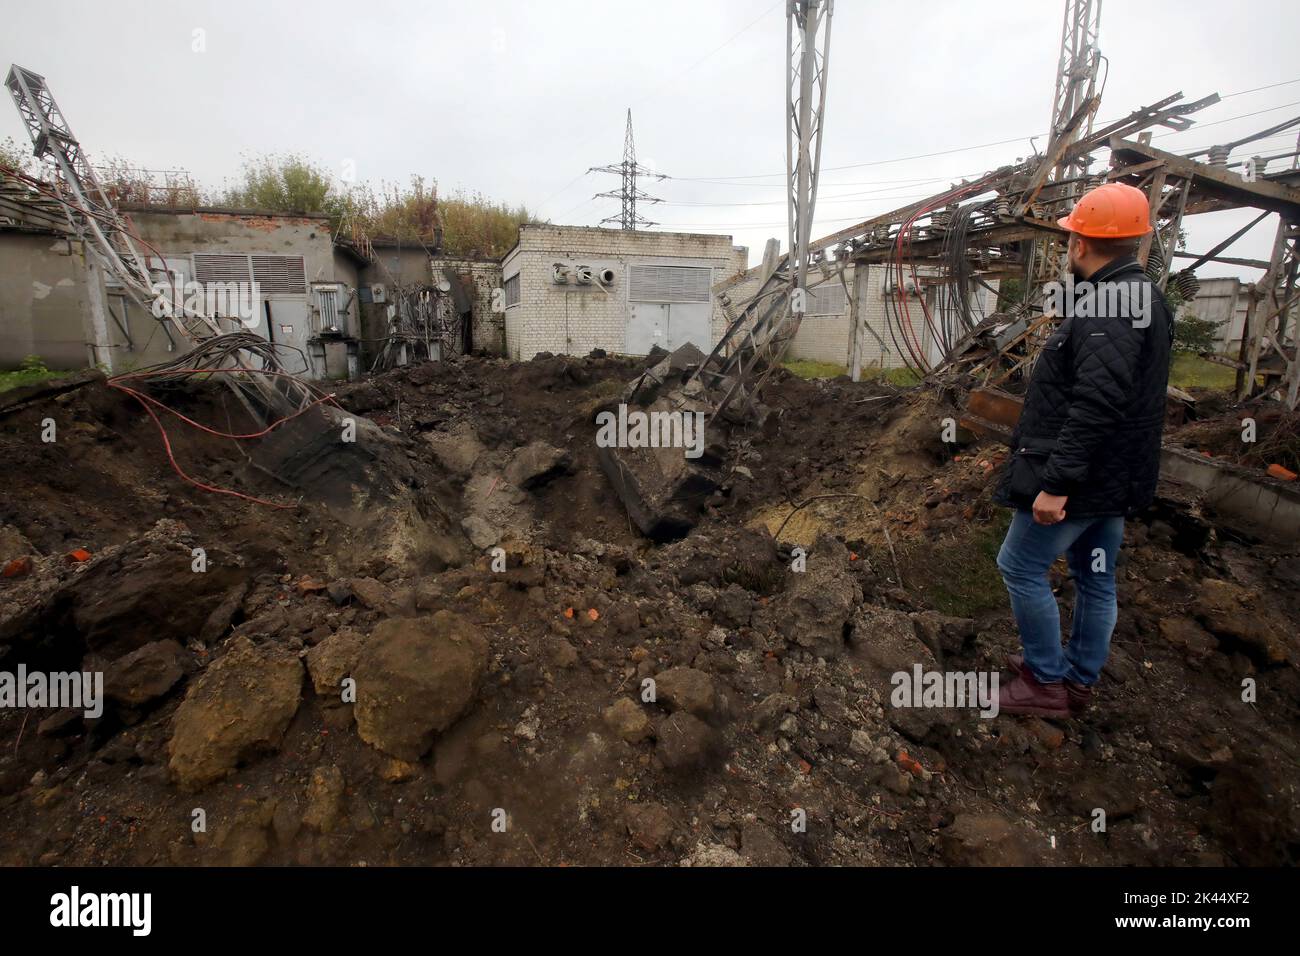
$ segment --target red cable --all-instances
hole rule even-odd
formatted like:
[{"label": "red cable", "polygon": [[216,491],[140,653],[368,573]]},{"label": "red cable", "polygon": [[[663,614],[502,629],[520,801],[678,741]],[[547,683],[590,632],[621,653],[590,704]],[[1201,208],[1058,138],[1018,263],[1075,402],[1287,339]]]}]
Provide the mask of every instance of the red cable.
[{"label": "red cable", "polygon": [[[136,399],[154,422],[159,431],[169,463],[179,477],[198,488],[213,493],[227,495],[281,510],[291,510],[297,506],[281,504],[233,490],[206,484],[191,477],[181,468],[175,457],[167,430],[151,406],[156,406],[198,429],[213,436],[235,440],[263,437],[277,427],[300,416],[312,408],[324,403],[334,401],[334,395],[323,393],[314,401],[290,415],[276,421],[258,432],[243,434],[229,433],[214,429],[197,422],[157,399],[123,383],[127,379],[178,374],[169,370],[156,370],[123,374],[107,380],[107,385]],[[241,371],[275,376],[295,378],[287,373],[258,369],[239,368],[204,370],[215,374]],[[301,383],[312,391],[318,391],[308,383]],[[202,371],[195,369],[190,375]]]}]

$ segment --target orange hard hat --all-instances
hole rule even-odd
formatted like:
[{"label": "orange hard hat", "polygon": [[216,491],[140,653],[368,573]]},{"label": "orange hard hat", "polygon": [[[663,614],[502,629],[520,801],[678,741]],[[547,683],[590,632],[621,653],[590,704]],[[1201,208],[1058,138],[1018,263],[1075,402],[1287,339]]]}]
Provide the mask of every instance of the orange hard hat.
[{"label": "orange hard hat", "polygon": [[1135,187],[1120,183],[1106,183],[1084,194],[1077,202],[1069,216],[1056,220],[1059,226],[1086,237],[1104,239],[1140,237],[1151,231],[1149,203],[1144,193]]}]

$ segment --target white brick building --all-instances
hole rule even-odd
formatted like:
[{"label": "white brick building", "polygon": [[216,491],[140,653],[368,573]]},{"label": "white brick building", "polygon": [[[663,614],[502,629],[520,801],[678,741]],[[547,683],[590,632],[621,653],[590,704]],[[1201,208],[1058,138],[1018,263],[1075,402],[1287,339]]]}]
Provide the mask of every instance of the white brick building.
[{"label": "white brick building", "polygon": [[582,355],[598,347],[611,353],[643,355],[656,345],[670,350],[689,341],[707,353],[717,339],[720,321],[715,315],[713,285],[746,269],[747,249],[733,246],[730,236],[546,225],[522,225],[518,242],[502,261],[507,356],[526,361],[539,352]]},{"label": "white brick building", "polygon": [[[824,281],[817,272],[809,277],[809,307],[787,354],[787,358],[810,360],[849,366],[850,320],[845,285],[850,293],[855,289],[855,267],[851,263],[846,267],[843,284],[837,276]],[[888,273],[887,266],[875,264],[868,271],[866,293],[859,307],[865,322],[862,362],[863,368],[897,368],[905,365],[901,353],[902,343],[893,341],[887,327],[885,286]],[[725,313],[736,315],[758,290],[760,284],[757,269],[738,282],[723,282],[715,291],[719,299],[718,321],[725,321]],[[925,319],[920,298],[915,294],[908,294],[908,308],[919,342],[932,363],[939,359],[941,350],[931,334]],[[972,307],[977,316],[992,314],[996,307],[996,293],[981,291]],[[937,308],[935,290],[926,288],[926,272],[917,270],[921,281],[921,292],[932,314]],[[996,280],[990,284],[996,289]]]}]

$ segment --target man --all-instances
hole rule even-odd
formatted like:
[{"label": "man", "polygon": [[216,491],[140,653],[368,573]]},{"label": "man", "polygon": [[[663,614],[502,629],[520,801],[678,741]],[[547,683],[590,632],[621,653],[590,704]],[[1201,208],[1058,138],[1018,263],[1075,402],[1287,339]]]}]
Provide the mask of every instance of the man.
[{"label": "man", "polygon": [[[1056,717],[1078,716],[1086,708],[1107,656],[1117,616],[1115,569],[1126,517],[1151,503],[1157,481],[1172,337],[1172,317],[1162,294],[1145,275],[1135,256],[1140,238],[1150,230],[1148,202],[1141,190],[1111,182],[1086,193],[1060,225],[1069,231],[1068,257],[1075,281],[1063,300],[1063,321],[1046,342],[1035,363],[1009,460],[994,499],[1016,511],[997,559],[1019,629],[1024,655],[1010,658],[1017,676],[999,690],[1001,712]],[[1048,569],[1064,552],[1075,583],[1075,607],[1068,645],[1062,649],[1059,610],[1048,580]]]}]

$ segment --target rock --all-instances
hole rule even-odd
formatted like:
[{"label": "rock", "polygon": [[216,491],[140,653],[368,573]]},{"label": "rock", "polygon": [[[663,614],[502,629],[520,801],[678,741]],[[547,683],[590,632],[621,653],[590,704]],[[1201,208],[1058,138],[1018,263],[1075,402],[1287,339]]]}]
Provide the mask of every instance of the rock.
[{"label": "rock", "polygon": [[629,743],[638,743],[651,735],[651,723],[644,710],[635,701],[624,697],[617,700],[604,711],[602,716],[605,723],[614,733]]},{"label": "rock", "polygon": [[732,584],[716,596],[712,606],[712,617],[715,622],[726,627],[736,628],[748,626],[751,620],[754,602],[751,593],[736,584]]},{"label": "rock", "polygon": [[935,611],[923,611],[911,615],[917,637],[931,650],[937,660],[942,661],[945,655],[959,654],[968,647],[975,637],[977,631],[973,619],[952,617]]},{"label": "rock", "polygon": [[634,803],[627,806],[624,815],[626,827],[634,843],[646,850],[653,851],[668,845],[674,832],[675,824],[667,809],[656,803]]},{"label": "rock", "polygon": [[112,662],[105,670],[104,682],[105,694],[109,699],[129,707],[137,707],[163,696],[180,680],[184,673],[181,664],[182,646],[174,640],[165,640],[147,644]]},{"label": "rock", "polygon": [[390,783],[399,783],[412,779],[420,773],[420,764],[392,758],[385,761],[379,772],[381,778]]},{"label": "rock", "polygon": [[383,583],[373,578],[367,577],[352,578],[349,583],[350,591],[363,606],[370,609],[388,613],[393,609],[393,598],[390,589]]},{"label": "rock", "polygon": [[1065,734],[1062,729],[1038,717],[1032,717],[1026,723],[1026,728],[1031,735],[1046,747],[1051,750],[1059,749],[1065,741]]},{"label": "rock", "polygon": [[1194,613],[1210,631],[1217,635],[1241,641],[1250,652],[1274,665],[1297,658],[1294,640],[1288,645],[1283,636],[1287,630],[1286,622],[1278,618],[1276,612],[1262,608],[1256,592],[1228,581],[1207,578],[1201,580],[1199,590],[1193,605]]},{"label": "rock", "polygon": [[752,865],[762,867],[785,867],[791,863],[791,854],[776,836],[771,827],[758,823],[749,823],[742,829],[740,855]]},{"label": "rock", "polygon": [[505,470],[505,477],[508,482],[520,488],[531,489],[542,485],[561,475],[572,471],[572,461],[568,452],[540,441],[535,441],[517,450]]},{"label": "rock", "polygon": [[342,813],[345,784],[341,770],[335,765],[325,765],[314,768],[307,792],[307,805],[302,817],[302,823],[321,832],[329,832],[335,829]]},{"label": "rock", "polygon": [[1160,636],[1174,646],[1182,650],[1187,657],[1194,660],[1206,658],[1218,648],[1218,641],[1194,620],[1186,617],[1160,619],[1158,626]]},{"label": "rock", "polygon": [[689,857],[682,860],[681,865],[687,867],[741,867],[749,865],[747,860],[734,850],[721,844],[709,844],[699,843]]},{"label": "rock", "polygon": [[82,730],[83,709],[68,707],[62,709],[40,721],[36,729],[37,735],[43,737],[54,737],[74,734]]},{"label": "rock", "polygon": [[698,718],[685,711],[678,711],[657,723],[655,735],[657,739],[656,754],[665,767],[674,771],[684,771],[701,768],[709,764],[719,748],[716,733],[706,724]]},{"label": "rock", "polygon": [[337,606],[342,606],[348,603],[353,597],[352,589],[349,583],[343,579],[330,582],[327,586],[327,593],[332,602]]},{"label": "rock", "polygon": [[268,828],[275,808],[269,805],[244,809],[231,823],[220,828],[214,836],[212,846],[217,853],[216,864],[233,867],[250,867],[260,862],[269,850]]},{"label": "rock", "polygon": [[755,709],[752,721],[755,730],[762,733],[774,730],[787,713],[792,713],[797,710],[798,704],[795,698],[787,694],[775,693],[765,698]]},{"label": "rock", "polygon": [[839,723],[849,720],[849,714],[844,702],[844,691],[839,687],[832,684],[820,684],[813,689],[813,700],[816,707],[829,720]]},{"label": "rock", "polygon": [[462,422],[448,432],[427,432],[421,436],[429,445],[435,457],[441,466],[456,477],[467,477],[472,471],[474,465],[485,450],[469,423]]},{"label": "rock", "polygon": [[913,621],[906,612],[865,604],[858,608],[853,617],[850,638],[853,653],[867,662],[887,681],[892,674],[902,671],[911,672],[914,665],[920,662],[927,670],[936,663],[933,653],[918,637]]},{"label": "rock", "polygon": [[210,665],[192,685],[174,717],[173,733],[168,745],[170,773],[180,789],[192,792],[227,775],[242,760],[277,747],[300,703],[303,667],[293,652],[272,646],[256,647],[244,639],[236,639],[230,651]]},{"label": "rock", "polygon": [[306,663],[316,694],[337,699],[341,693],[341,684],[344,678],[353,674],[365,642],[363,634],[348,628],[343,628],[323,640],[307,652]]},{"label": "rock", "polygon": [[1001,816],[990,813],[962,813],[957,815],[950,826],[941,832],[940,841],[941,851],[951,865],[978,866],[1025,866],[1034,863],[1026,840],[1010,822]]},{"label": "rock", "polygon": [[537,705],[530,705],[524,712],[520,720],[513,729],[514,736],[529,741],[536,740],[540,727],[540,717],[537,712]]},{"label": "rock", "polygon": [[579,661],[578,652],[569,641],[561,637],[553,637],[546,640],[545,645],[546,656],[550,665],[555,668],[566,669],[574,667]]},{"label": "rock", "polygon": [[817,657],[831,659],[843,653],[845,626],[862,598],[861,590],[849,568],[849,554],[843,545],[829,535],[821,534],[807,558],[807,571],[791,575],[792,581],[776,604],[778,628],[787,641],[807,649]]},{"label": "rock", "polygon": [[363,382],[347,389],[340,399],[343,406],[352,412],[362,414],[379,409],[388,408],[394,401],[372,382]]},{"label": "rock", "polygon": [[467,536],[475,547],[481,550],[485,550],[496,545],[501,540],[501,532],[482,517],[476,514],[471,514],[462,519],[461,526]]},{"label": "rock", "polygon": [[378,626],[364,645],[354,673],[357,683],[357,701],[354,710],[359,736],[388,755],[411,761],[417,760],[431,748],[434,736],[453,724],[471,704],[488,663],[489,645],[472,624],[449,611],[440,611],[431,617],[388,620]]},{"label": "rock", "polygon": [[18,528],[8,524],[0,524],[0,565],[4,565],[13,560],[34,555],[39,553],[32,544]]},{"label": "rock", "polygon": [[656,698],[672,711],[683,710],[698,717],[706,718],[713,714],[716,704],[716,694],[712,679],[703,671],[686,667],[675,667],[661,672],[655,676]]},{"label": "rock", "polygon": [[849,747],[850,751],[864,756],[870,755],[874,749],[875,745],[871,737],[867,732],[860,729],[854,729],[851,733]]}]

